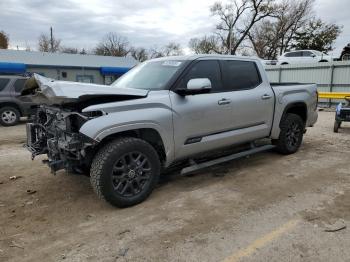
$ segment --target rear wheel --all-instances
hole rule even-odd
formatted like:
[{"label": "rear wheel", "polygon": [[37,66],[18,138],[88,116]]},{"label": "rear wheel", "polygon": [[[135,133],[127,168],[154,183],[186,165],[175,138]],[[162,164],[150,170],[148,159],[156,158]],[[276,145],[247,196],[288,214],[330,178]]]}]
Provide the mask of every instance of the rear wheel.
[{"label": "rear wheel", "polygon": [[339,121],[335,120],[334,125],[334,129],[332,130],[336,133],[338,133],[338,130],[341,126],[341,121]]},{"label": "rear wheel", "polygon": [[296,152],[299,148],[302,142],[305,125],[302,119],[299,115],[289,113],[285,115],[285,116],[281,121],[280,127],[281,131],[278,140],[273,141],[276,146],[277,151],[283,154],[291,154]]},{"label": "rear wheel", "polygon": [[7,106],[0,109],[0,124],[4,126],[13,126],[17,124],[19,122],[20,118],[20,113],[16,108],[9,106]]},{"label": "rear wheel", "polygon": [[151,145],[141,139],[128,137],[129,138],[121,138],[111,142],[104,146],[96,155],[92,163],[90,175],[91,183],[95,191],[100,198],[104,199],[115,206],[124,207],[135,205],[145,200],[151,193],[158,181],[160,172],[160,161],[157,153]]}]

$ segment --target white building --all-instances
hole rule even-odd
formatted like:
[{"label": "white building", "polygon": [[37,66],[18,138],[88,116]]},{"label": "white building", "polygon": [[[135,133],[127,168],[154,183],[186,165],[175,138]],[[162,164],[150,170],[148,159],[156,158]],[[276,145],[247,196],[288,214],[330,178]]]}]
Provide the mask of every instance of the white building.
[{"label": "white building", "polygon": [[109,84],[126,72],[137,64],[137,61],[131,57],[116,57],[108,56],[86,55],[75,54],[53,53],[13,50],[0,49],[0,74],[20,74],[37,73],[47,77],[60,80],[84,82],[103,84]]}]

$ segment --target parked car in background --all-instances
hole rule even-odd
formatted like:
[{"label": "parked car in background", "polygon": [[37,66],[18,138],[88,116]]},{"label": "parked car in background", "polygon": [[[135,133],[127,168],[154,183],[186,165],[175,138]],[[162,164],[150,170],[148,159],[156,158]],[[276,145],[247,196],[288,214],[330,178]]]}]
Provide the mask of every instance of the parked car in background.
[{"label": "parked car in background", "polygon": [[270,60],[260,59],[261,63],[264,65],[277,65],[278,61],[276,60]]},{"label": "parked car in background", "polygon": [[350,60],[350,42],[348,45],[343,48],[340,58],[341,61],[346,61]]},{"label": "parked car in background", "polygon": [[7,126],[12,126],[17,124],[22,116],[28,116],[32,113],[32,109],[31,109],[34,104],[30,98],[23,98],[19,99],[18,97],[21,93],[25,82],[28,78],[28,77],[13,75],[0,75],[0,125]]},{"label": "parked car in background", "polygon": [[[213,55],[188,56],[168,57],[146,61],[129,71],[110,86],[58,81],[35,75],[28,83],[22,93],[23,96],[31,96],[42,104],[38,110],[35,120],[27,125],[27,147],[34,157],[45,153],[49,158],[46,162],[54,172],[60,169],[90,171],[91,183],[98,196],[119,207],[135,205],[147,198],[157,183],[160,173],[177,164],[190,164],[183,172],[199,168],[196,161],[209,152],[223,152],[225,148],[245,144],[251,149],[245,153],[265,149],[254,146],[254,141],[268,137],[270,149],[275,145],[277,150],[285,155],[295,153],[300,147],[305,129],[313,125],[317,119],[317,84],[270,84],[261,62],[255,58]],[[208,162],[202,164],[208,166]]]},{"label": "parked car in background", "polygon": [[315,50],[296,50],[298,51],[293,51],[287,52],[281,55],[278,59],[278,65],[296,64],[311,63],[325,62],[329,62],[333,61],[333,57],[322,52]]}]

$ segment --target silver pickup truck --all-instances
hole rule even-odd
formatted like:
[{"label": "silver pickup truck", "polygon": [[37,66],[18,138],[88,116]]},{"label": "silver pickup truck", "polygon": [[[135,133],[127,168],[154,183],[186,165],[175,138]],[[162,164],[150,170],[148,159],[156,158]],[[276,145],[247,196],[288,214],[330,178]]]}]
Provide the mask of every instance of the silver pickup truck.
[{"label": "silver pickup truck", "polygon": [[[259,60],[254,58],[216,55],[197,55],[191,56],[167,57],[148,61],[138,65],[120,78],[110,86],[58,81],[36,75],[27,81],[23,96],[29,96],[37,103],[41,104],[34,122],[27,125],[27,148],[31,151],[33,159],[36,155],[47,154],[47,163],[55,173],[59,169],[90,174],[92,186],[98,195],[115,206],[124,207],[139,203],[148,197],[157,183],[159,175],[177,164],[184,167],[183,171],[190,172],[207,166],[268,149],[273,147],[284,155],[296,152],[301,145],[304,131],[317,122],[317,90],[315,84],[289,84],[271,85]],[[231,154],[224,153],[234,148],[242,149]],[[266,142],[263,146],[257,146],[262,139]]]}]

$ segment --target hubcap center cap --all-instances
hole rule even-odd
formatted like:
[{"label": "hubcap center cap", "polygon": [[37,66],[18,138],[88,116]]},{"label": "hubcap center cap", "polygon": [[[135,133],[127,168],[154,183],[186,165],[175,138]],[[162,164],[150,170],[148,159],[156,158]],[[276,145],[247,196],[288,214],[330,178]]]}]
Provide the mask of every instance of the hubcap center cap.
[{"label": "hubcap center cap", "polygon": [[133,170],[130,170],[128,173],[128,177],[131,179],[135,178],[136,174],[137,173]]}]

